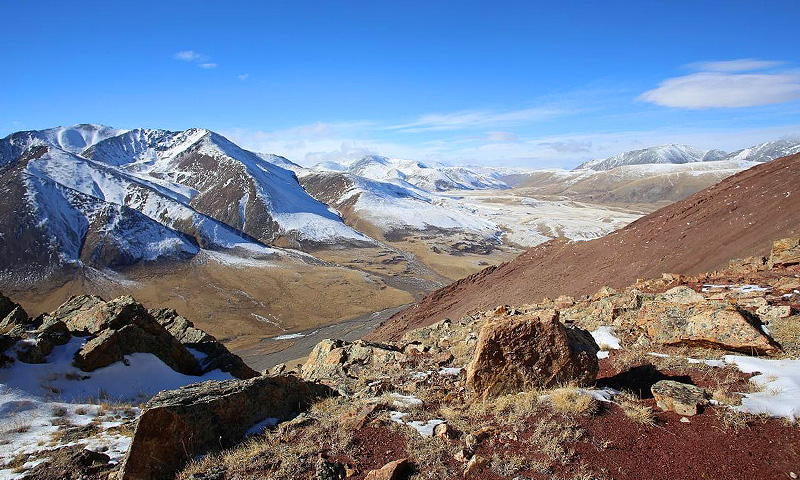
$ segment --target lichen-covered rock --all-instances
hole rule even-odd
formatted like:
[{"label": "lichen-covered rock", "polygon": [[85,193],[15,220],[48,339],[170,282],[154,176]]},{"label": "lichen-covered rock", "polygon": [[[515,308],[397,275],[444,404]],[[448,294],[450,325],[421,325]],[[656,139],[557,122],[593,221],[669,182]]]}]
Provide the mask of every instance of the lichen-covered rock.
[{"label": "lichen-covered rock", "polygon": [[393,367],[399,362],[407,358],[405,354],[401,352],[399,348],[389,345],[370,343],[359,340],[351,343],[346,341],[326,339],[318,343],[311,352],[306,362],[301,369],[302,378],[309,380],[317,380],[331,384],[335,384],[350,379],[359,379],[363,380],[380,375],[381,370]]},{"label": "lichen-covered rock", "polygon": [[195,456],[235,445],[252,426],[269,418],[285,420],[308,408],[314,401],[334,394],[328,387],[304,381],[292,376],[279,377],[258,377],[247,380],[209,381],[193,384],[174,390],[160,392],[146,404],[137,424],[131,445],[121,468],[121,480],[164,480],[174,478],[176,472]]},{"label": "lichen-covered rock", "polygon": [[769,268],[770,268],[800,264],[800,237],[796,237],[792,238],[786,238],[773,242],[768,264]]},{"label": "lichen-covered rock", "polygon": [[705,390],[699,387],[692,385],[670,380],[662,380],[657,382],[651,387],[651,391],[657,403],[658,407],[665,411],[671,411],[684,416],[692,416],[698,413],[700,408],[708,404],[708,398]]},{"label": "lichen-covered rock", "polygon": [[742,312],[730,305],[719,303],[685,304],[654,301],[643,304],[637,319],[637,325],[644,330],[653,342],[664,345],[684,345],[716,348],[753,354],[772,354],[779,350],[774,341],[761,329],[751,323],[753,319],[745,318]]},{"label": "lichen-covered rock", "polygon": [[660,301],[685,305],[700,303],[704,302],[705,298],[699,293],[687,286],[678,286],[670,289],[657,297]]},{"label": "lichen-covered rock", "polygon": [[497,317],[489,320],[481,329],[474,358],[467,368],[466,377],[467,385],[478,394],[493,395],[512,393],[534,388],[549,387],[569,382],[585,385],[594,381],[598,372],[597,353],[599,348],[588,331],[576,328],[568,328],[559,322],[557,310],[545,310],[514,317]]},{"label": "lichen-covered rock", "polygon": [[73,296],[57,308],[57,309],[49,315],[57,320],[59,320],[70,326],[69,320],[76,315],[80,313],[88,310],[99,304],[104,303],[103,299],[97,296],[87,295],[79,295],[77,296]]}]

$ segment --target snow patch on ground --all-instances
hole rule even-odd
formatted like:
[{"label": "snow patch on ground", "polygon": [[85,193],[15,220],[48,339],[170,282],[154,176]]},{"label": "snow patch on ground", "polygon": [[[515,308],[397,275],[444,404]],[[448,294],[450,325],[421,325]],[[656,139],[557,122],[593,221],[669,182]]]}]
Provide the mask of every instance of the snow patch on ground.
[{"label": "snow patch on ground", "polygon": [[739,411],[756,414],[766,414],[777,417],[784,417],[794,421],[800,418],[800,359],[767,359],[737,355],[726,355],[724,359],[726,363],[735,365],[744,373],[759,373],[749,379],[762,391],[746,394],[742,401],[742,405],[734,408]]}]

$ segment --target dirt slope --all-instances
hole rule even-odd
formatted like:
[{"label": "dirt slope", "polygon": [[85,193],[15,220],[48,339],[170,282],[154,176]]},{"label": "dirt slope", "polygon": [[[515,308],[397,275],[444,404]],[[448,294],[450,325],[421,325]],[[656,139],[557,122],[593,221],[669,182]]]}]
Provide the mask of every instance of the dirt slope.
[{"label": "dirt slope", "polygon": [[406,330],[428,325],[445,317],[458,318],[470,312],[502,304],[519,304],[536,302],[545,296],[592,294],[604,285],[620,287],[633,283],[638,278],[656,277],[665,272],[689,274],[713,270],[726,266],[729,259],[768,254],[771,241],[780,238],[800,235],[800,153],[769,162],[739,173],[686,199],[656,211],[603,238],[584,242],[551,241],[530,249],[511,262],[484,270],[432,293],[420,302],[391,317],[367,337],[374,340],[397,338]]}]

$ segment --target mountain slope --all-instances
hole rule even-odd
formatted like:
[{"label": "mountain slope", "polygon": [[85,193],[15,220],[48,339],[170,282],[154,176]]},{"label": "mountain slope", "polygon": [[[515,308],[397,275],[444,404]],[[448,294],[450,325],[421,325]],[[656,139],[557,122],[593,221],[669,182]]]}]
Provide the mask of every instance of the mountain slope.
[{"label": "mountain slope", "polygon": [[726,153],[720,150],[703,150],[687,145],[668,144],[656,146],[638,150],[624,152],[602,160],[592,160],[579,165],[576,170],[589,168],[595,170],[606,170],[625,165],[658,164],[680,164],[696,162],[713,161],[721,159]]},{"label": "mountain slope", "polygon": [[242,149],[216,133],[201,129],[192,129],[181,132],[159,130],[137,129],[98,143],[83,154],[89,158],[111,165],[144,179],[185,195],[189,206],[236,229],[266,244],[283,243],[291,245],[325,243],[329,244],[341,241],[368,242],[367,238],[345,225],[337,214],[305,192],[293,173],[270,162],[255,153]]},{"label": "mountain slope", "polygon": [[764,162],[788,155],[800,153],[800,139],[781,139],[763,143],[747,148],[733,152],[723,157],[723,160],[730,160],[756,162]]},{"label": "mountain slope", "polygon": [[496,267],[491,267],[430,294],[422,302],[396,314],[367,337],[374,339],[396,338],[408,329],[427,325],[446,317],[459,318],[469,312],[502,304],[532,303],[546,296],[591,294],[604,285],[619,287],[632,283],[637,279],[657,276],[664,272],[691,273],[714,270],[726,265],[728,259],[766,253],[773,239],[800,235],[800,153],[757,166],[732,176],[686,199],[656,211],[603,238],[584,242],[551,241],[530,249],[513,261]]}]

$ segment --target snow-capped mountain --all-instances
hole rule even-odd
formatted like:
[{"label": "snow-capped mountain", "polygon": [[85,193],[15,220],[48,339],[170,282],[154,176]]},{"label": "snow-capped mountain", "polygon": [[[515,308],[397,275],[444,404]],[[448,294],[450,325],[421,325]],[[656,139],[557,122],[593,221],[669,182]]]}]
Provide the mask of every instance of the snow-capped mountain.
[{"label": "snow-capped mountain", "polygon": [[18,157],[26,150],[34,146],[42,145],[55,146],[68,152],[78,154],[87,148],[107,138],[121,134],[125,131],[101,125],[87,124],[80,124],[69,127],[59,127],[43,130],[20,131],[12,134],[0,141],[0,166],[12,161]]},{"label": "snow-capped mountain", "polygon": [[744,149],[732,152],[723,158],[725,160],[731,160],[755,162],[767,162],[783,156],[794,154],[800,152],[800,138],[794,138],[792,139],[787,138],[763,143]]},{"label": "snow-capped mountain", "polygon": [[643,149],[625,152],[613,156],[605,159],[591,160],[579,165],[576,169],[608,170],[625,165],[658,164],[680,164],[721,160],[727,153],[720,150],[704,150],[687,145],[667,144],[669,145],[660,145]]},{"label": "snow-capped mountain", "polygon": [[300,175],[300,180],[306,190],[317,198],[338,209],[351,225],[364,227],[363,221],[378,228],[382,234],[405,230],[414,230],[423,231],[431,229],[454,230],[479,234],[488,238],[496,236],[499,231],[497,225],[480,217],[471,208],[445,201],[444,197],[422,189],[398,177],[385,179],[381,181],[347,172],[324,171],[320,172],[307,170]]},{"label": "snow-capped mountain", "polygon": [[403,181],[429,192],[452,190],[494,189],[508,188],[508,185],[492,175],[487,175],[469,167],[458,167],[423,163],[417,161],[396,159],[375,155],[369,155],[353,162],[327,162],[315,165],[311,170],[344,172],[361,177],[382,182]]},{"label": "snow-capped mountain", "polygon": [[[213,132],[196,128],[181,132],[146,130],[117,131],[106,127],[80,125],[72,128],[16,133],[0,139],[0,192],[5,198],[0,214],[0,271],[38,270],[79,261],[93,265],[114,267],[158,258],[192,256],[202,248],[231,248],[242,245],[252,250],[267,251],[267,244],[296,245],[347,242],[372,242],[369,238],[348,227],[335,212],[303,191],[294,174],[242,149]],[[82,145],[89,147],[77,154]]]}]

